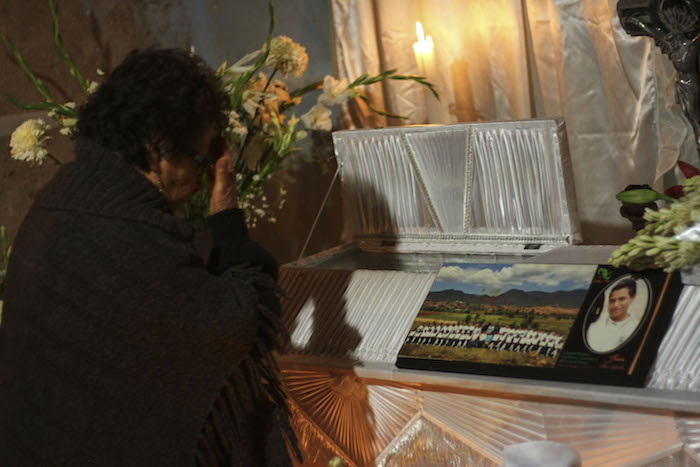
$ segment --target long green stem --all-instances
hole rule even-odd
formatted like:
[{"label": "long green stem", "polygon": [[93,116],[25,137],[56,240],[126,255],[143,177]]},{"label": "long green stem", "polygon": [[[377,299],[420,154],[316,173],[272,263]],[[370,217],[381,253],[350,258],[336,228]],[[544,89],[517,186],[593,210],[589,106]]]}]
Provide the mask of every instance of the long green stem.
[{"label": "long green stem", "polygon": [[62,165],[64,164],[49,153],[47,153],[47,157],[51,159],[57,165]]},{"label": "long green stem", "polygon": [[52,28],[54,40],[60,57],[66,64],[68,67],[71,75],[78,83],[85,92],[89,88],[87,83],[81,74],[75,62],[70,54],[66,51],[63,39],[60,33],[59,27],[58,4],[52,0],[47,0],[48,2],[52,18]]},{"label": "long green stem", "polygon": [[240,185],[236,188],[238,188],[238,192],[239,200],[244,200],[246,195],[247,195],[251,188],[253,183],[252,175],[253,175],[251,171],[247,171],[243,176]]},{"label": "long green stem", "polygon": [[253,66],[253,68],[242,74],[236,81],[231,97],[231,109],[236,110],[240,107],[243,93],[243,89],[250,79],[264,64],[270,52],[270,44],[275,23],[274,12],[271,1],[268,0],[269,20],[268,33],[265,45],[265,50],[262,55],[258,58]]},{"label": "long green stem", "polygon": [[267,159],[273,151],[273,147],[269,147],[263,154],[258,162],[257,166],[258,170],[264,165],[267,160]]},{"label": "long green stem", "polygon": [[0,31],[0,39],[4,42],[17,64],[37,90],[47,101],[52,101],[52,97],[48,88],[40,79],[36,77],[20,53],[15,47],[13,43]]},{"label": "long green stem", "polygon": [[659,194],[658,199],[660,199],[669,202],[674,203],[678,201],[676,198],[671,197],[664,194]]}]

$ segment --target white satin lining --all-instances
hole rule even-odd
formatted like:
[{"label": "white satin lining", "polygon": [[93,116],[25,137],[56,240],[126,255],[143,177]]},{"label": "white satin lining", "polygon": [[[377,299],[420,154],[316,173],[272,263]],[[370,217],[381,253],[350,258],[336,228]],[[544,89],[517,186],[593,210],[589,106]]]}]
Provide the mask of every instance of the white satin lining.
[{"label": "white satin lining", "polygon": [[[628,36],[620,27],[616,14],[616,0],[589,1],[571,0],[351,0],[332,0],[337,70],[351,80],[366,71],[373,73],[394,67],[405,73],[423,73],[436,85],[442,99],[436,102],[425,89],[409,81],[394,81],[365,89],[374,105],[411,117],[408,122],[378,117],[359,104],[350,103],[344,116],[349,128],[421,123],[449,123],[563,116],[566,122],[583,235],[586,243],[619,243],[631,235],[630,223],[619,215],[615,194],[630,184],[656,183],[656,189],[663,188],[662,175],[672,169],[678,157],[693,163],[697,160],[691,129],[675,101],[674,69],[649,38]],[[416,21],[421,21],[426,33],[434,38],[434,68],[419,70],[412,48]]]},{"label": "white satin lining", "polygon": [[435,239],[451,235],[454,239],[478,235],[488,242],[490,238],[517,237],[517,241],[546,237],[561,242],[574,243],[580,236],[572,177],[569,169],[567,148],[561,140],[564,130],[559,121],[551,120],[398,128],[366,131],[344,131],[333,133],[336,155],[340,163],[347,212],[350,220],[349,231],[353,238],[391,234],[407,239],[416,234],[434,235]]}]

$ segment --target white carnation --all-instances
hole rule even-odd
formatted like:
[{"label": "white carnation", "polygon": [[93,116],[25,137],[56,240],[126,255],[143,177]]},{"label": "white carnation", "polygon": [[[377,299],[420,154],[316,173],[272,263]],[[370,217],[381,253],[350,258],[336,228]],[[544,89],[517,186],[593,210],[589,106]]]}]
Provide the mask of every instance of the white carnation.
[{"label": "white carnation", "polygon": [[314,130],[321,130],[330,131],[332,127],[332,123],[330,117],[332,111],[322,104],[315,104],[306,114],[300,116],[306,128]]},{"label": "white carnation", "polygon": [[240,137],[247,135],[248,131],[247,127],[242,124],[239,119],[239,114],[235,111],[231,111],[229,114],[229,126],[232,132]]},{"label": "white carnation", "polygon": [[348,99],[355,96],[355,92],[349,88],[348,78],[344,78],[337,80],[332,76],[326,75],[323,82],[323,90],[317,102],[326,106],[330,106],[342,103]]},{"label": "white carnation", "polygon": [[30,119],[21,124],[12,134],[10,139],[11,155],[14,159],[28,162],[30,165],[41,164],[49,152],[45,147],[50,138],[47,134],[49,126],[46,122],[40,119]]},{"label": "white carnation", "polygon": [[289,74],[298,77],[302,75],[306,69],[308,62],[308,56],[304,47],[294,42],[291,38],[284,36],[277,36],[270,41],[270,51],[266,61],[266,65],[283,73],[285,77]]}]

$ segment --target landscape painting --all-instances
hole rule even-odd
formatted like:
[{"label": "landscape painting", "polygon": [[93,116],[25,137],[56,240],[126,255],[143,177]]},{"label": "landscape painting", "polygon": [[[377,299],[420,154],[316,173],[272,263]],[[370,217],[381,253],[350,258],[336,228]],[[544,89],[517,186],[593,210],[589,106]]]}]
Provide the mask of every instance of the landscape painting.
[{"label": "landscape painting", "polygon": [[596,265],[530,264],[483,264],[445,263],[441,269],[406,338],[398,357],[549,368],[554,366],[584,301],[596,270]]}]

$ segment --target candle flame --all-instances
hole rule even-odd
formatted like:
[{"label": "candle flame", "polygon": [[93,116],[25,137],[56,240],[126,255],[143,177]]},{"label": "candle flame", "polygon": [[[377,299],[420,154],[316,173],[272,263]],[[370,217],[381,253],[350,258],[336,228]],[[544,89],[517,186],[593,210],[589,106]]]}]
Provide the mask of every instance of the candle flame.
[{"label": "candle flame", "polygon": [[429,34],[426,38],[421,22],[416,22],[416,33],[418,41],[413,44],[414,51],[418,57],[418,55],[427,55],[432,53],[433,45],[432,37]]},{"label": "candle flame", "polygon": [[416,32],[419,44],[425,41],[425,37],[423,28],[421,23],[417,21],[416,26]]}]

